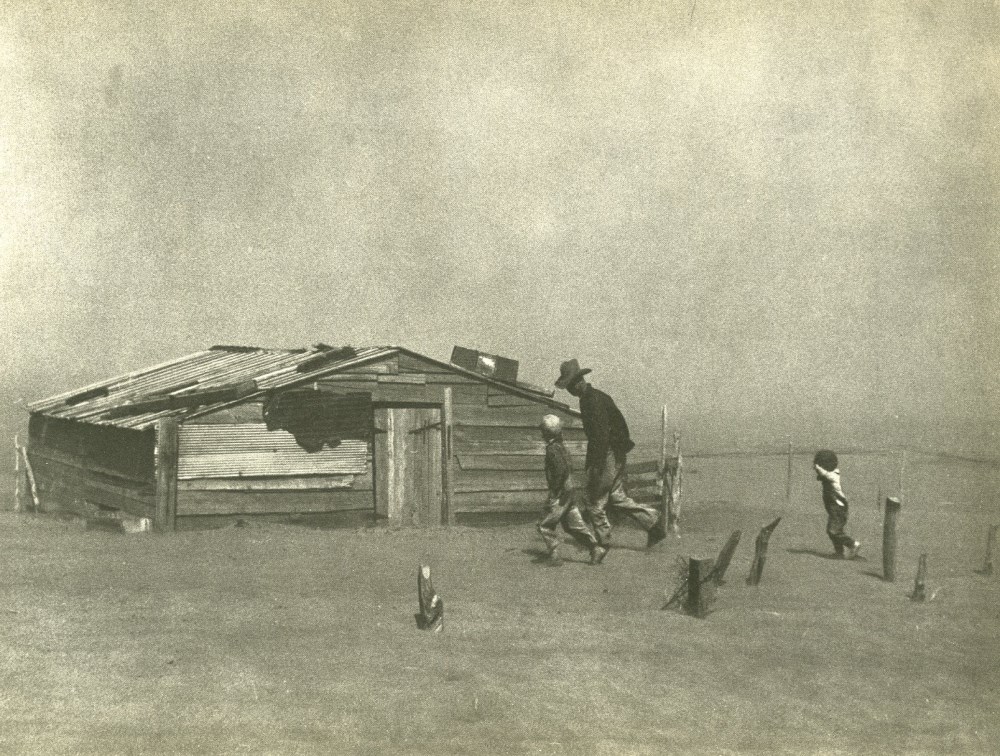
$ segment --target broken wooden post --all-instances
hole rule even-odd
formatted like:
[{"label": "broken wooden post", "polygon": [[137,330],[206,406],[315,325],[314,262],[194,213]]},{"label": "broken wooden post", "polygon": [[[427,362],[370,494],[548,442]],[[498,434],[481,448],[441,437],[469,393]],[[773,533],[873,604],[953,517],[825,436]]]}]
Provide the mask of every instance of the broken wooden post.
[{"label": "broken wooden post", "polygon": [[895,579],[896,539],[896,526],[897,516],[901,508],[901,503],[899,499],[892,497],[887,497],[885,504],[882,551],[883,563],[883,579],[892,583]]},{"label": "broken wooden post", "polygon": [[156,432],[156,494],[154,514],[154,528],[159,532],[168,532],[175,530],[175,522],[177,499],[178,459],[178,420],[174,417],[165,417],[157,421]]},{"label": "broken wooden post", "polygon": [[673,503],[673,487],[674,473],[671,472],[667,449],[667,438],[668,416],[667,407],[665,404],[662,408],[661,425],[661,444],[659,468],[660,478],[660,507],[661,513],[665,513],[665,526],[668,532],[678,534],[679,526]]},{"label": "broken wooden post", "polygon": [[30,461],[28,456],[26,447],[20,446],[20,453],[22,461],[24,466],[29,490],[31,497],[34,511],[41,511],[40,499],[36,481]]},{"label": "broken wooden post", "polygon": [[747,584],[753,586],[758,585],[760,581],[766,559],[766,555],[769,541],[771,535],[781,520],[780,516],[771,523],[760,530],[755,542],[755,554],[751,565],[750,574],[747,580]]},{"label": "broken wooden post", "polygon": [[993,553],[997,531],[1000,526],[996,525],[991,525],[988,529],[984,561],[984,565],[981,573],[988,576],[993,574]]},{"label": "broken wooden post", "polygon": [[434,589],[431,579],[431,569],[429,565],[419,565],[417,579],[419,611],[416,616],[417,625],[419,629],[435,632],[441,632],[443,628],[444,602]]},{"label": "broken wooden post", "polygon": [[682,478],[683,463],[681,453],[681,435],[676,430],[673,435],[674,439],[674,446],[675,468],[671,480],[671,489],[668,503],[670,508],[668,512],[668,530],[679,535],[679,520],[681,512]]},{"label": "broken wooden post", "polygon": [[920,602],[925,600],[925,586],[927,567],[927,553],[922,553],[919,558],[917,574],[916,574],[913,592],[910,597],[912,601]]},{"label": "broken wooden post", "polygon": [[736,530],[731,535],[715,560],[715,564],[712,575],[713,580],[716,585],[721,585],[724,581],[724,575],[729,565],[734,554],[742,534],[740,530]]},{"label": "broken wooden post", "polygon": [[791,504],[791,500],[792,473],[793,471],[793,447],[790,439],[787,446],[787,462],[786,485],[786,506]]},{"label": "broken wooden post", "polygon": [[702,618],[707,616],[710,605],[715,595],[715,583],[712,577],[714,559],[699,559],[691,558],[688,563],[687,592],[687,599],[685,603],[685,610],[693,616]]}]

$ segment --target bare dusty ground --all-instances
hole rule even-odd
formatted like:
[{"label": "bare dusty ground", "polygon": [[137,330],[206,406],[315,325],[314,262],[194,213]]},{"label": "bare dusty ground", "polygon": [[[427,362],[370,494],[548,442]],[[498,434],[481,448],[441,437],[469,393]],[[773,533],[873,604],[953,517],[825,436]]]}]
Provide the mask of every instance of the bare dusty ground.
[{"label": "bare dusty ground", "polygon": [[[408,754],[915,753],[993,754],[1000,751],[1000,575],[981,576],[986,524],[1000,520],[990,497],[965,490],[953,502],[954,479],[942,478],[941,490],[907,500],[901,524],[897,582],[881,580],[879,516],[873,498],[852,508],[851,530],[865,543],[866,560],[830,560],[818,490],[803,491],[790,508],[767,492],[741,499],[700,501],[693,468],[683,535],[646,554],[643,533],[627,526],[616,529],[617,547],[599,568],[585,565],[585,554],[566,546],[569,563],[555,570],[531,562],[541,543],[530,525],[428,530],[320,530],[289,526],[246,527],[163,536],[86,531],[46,516],[0,513],[0,631],[2,660],[0,751],[13,754],[268,753]],[[661,607],[676,583],[681,556],[715,556],[729,532],[741,527],[745,534],[709,617],[698,620]],[[447,604],[445,632],[435,635],[416,630],[416,567],[423,558],[433,564],[435,584]],[[746,586],[755,531],[779,513],[785,517],[773,536],[761,586]],[[909,601],[919,553],[929,553],[931,602]]]}]

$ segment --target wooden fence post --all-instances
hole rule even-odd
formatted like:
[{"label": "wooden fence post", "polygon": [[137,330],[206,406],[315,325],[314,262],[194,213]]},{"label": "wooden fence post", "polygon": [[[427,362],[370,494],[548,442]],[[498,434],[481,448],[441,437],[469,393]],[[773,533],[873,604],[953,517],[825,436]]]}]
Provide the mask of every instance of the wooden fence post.
[{"label": "wooden fence post", "polygon": [[452,387],[445,387],[443,392],[444,396],[442,412],[442,472],[443,478],[444,520],[447,525],[455,525],[455,518],[453,496],[454,491],[453,444],[452,432],[453,422]]},{"label": "wooden fence post", "polygon": [[993,574],[993,554],[997,532],[1000,526],[996,525],[988,526],[988,533],[986,543],[986,548],[983,567],[981,573],[988,576]]},{"label": "wooden fence post", "polygon": [[911,600],[921,602],[925,600],[925,587],[927,567],[927,553],[922,553],[919,558],[917,574],[916,574],[913,593],[911,595]]},{"label": "wooden fence post", "polygon": [[897,517],[901,508],[901,503],[899,499],[892,497],[888,497],[885,502],[882,551],[883,563],[883,579],[892,583],[895,579],[896,543],[897,543],[896,530]]},{"label": "wooden fence post", "polygon": [[741,537],[742,531],[736,530],[731,535],[723,547],[715,561],[715,565],[713,569],[713,580],[716,585],[721,585],[724,581],[724,576],[727,569],[735,552]]},{"label": "wooden fence post", "polygon": [[[734,554],[742,533],[738,530],[733,532],[715,560],[714,564],[708,572],[699,571],[700,582],[711,581],[716,587],[724,583],[724,575]],[[665,610],[681,602],[686,606],[690,595],[691,575],[690,566],[680,584],[662,608]]]},{"label": "wooden fence post", "polygon": [[25,473],[34,511],[41,511],[41,505],[39,492],[37,484],[27,452],[27,448],[21,445],[20,450],[21,459],[25,470]]},{"label": "wooden fence post", "polygon": [[421,564],[418,568],[417,581],[419,611],[416,615],[417,624],[419,629],[441,632],[443,628],[444,602],[435,591],[432,583],[430,566]]},{"label": "wooden fence post", "polygon": [[156,498],[154,514],[154,528],[159,532],[166,532],[175,530],[177,494],[178,450],[178,422],[176,418],[166,417],[157,421],[156,434]]},{"label": "wooden fence post", "polygon": [[685,608],[688,613],[696,617],[702,618],[706,616],[715,595],[715,582],[711,578],[714,563],[712,559],[700,559],[690,558],[688,564],[688,576],[687,581],[688,587]]},{"label": "wooden fence post", "polygon": [[668,518],[668,529],[675,534],[679,534],[679,521],[681,513],[681,502],[683,478],[683,464],[681,452],[681,434],[676,430],[673,435],[674,441],[675,470],[672,478],[669,502],[670,506],[670,512]]},{"label": "wooden fence post", "polygon": [[750,574],[747,580],[747,584],[753,586],[758,585],[761,579],[764,566],[770,537],[774,530],[780,522],[781,518],[780,516],[771,523],[760,530],[755,542],[755,554],[751,565]]},{"label": "wooden fence post", "polygon": [[24,487],[26,484],[26,475],[24,483],[22,483],[22,468],[20,458],[20,447],[18,434],[14,436],[15,451],[15,488],[14,511],[21,512],[23,508],[22,500],[24,491]]}]

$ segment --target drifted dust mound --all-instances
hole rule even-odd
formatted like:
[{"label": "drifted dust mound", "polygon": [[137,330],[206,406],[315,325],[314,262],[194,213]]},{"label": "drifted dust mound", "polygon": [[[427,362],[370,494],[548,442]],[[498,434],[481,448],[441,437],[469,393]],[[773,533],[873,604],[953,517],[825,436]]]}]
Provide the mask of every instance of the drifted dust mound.
[{"label": "drifted dust mound", "polygon": [[[985,525],[996,514],[935,502],[908,509],[900,533],[897,583],[882,582],[876,509],[852,512],[852,530],[865,544],[862,561],[830,560],[820,504],[810,499],[787,511],[727,503],[690,503],[682,535],[644,553],[645,533],[625,526],[615,529],[616,546],[601,567],[589,567],[584,553],[564,544],[565,566],[554,570],[532,562],[542,543],[530,525],[426,530],[321,530],[276,525],[162,535],[86,532],[48,517],[0,514],[3,724],[0,741],[2,753],[603,753],[996,753],[1000,748],[998,693],[1000,578],[980,576]],[[683,556],[714,556],[737,527],[744,535],[707,619],[660,608],[675,587]],[[416,630],[416,570],[426,560],[447,608],[443,634]],[[760,586],[745,585],[757,530],[780,513]],[[928,603],[909,601],[918,555],[929,552]]]}]

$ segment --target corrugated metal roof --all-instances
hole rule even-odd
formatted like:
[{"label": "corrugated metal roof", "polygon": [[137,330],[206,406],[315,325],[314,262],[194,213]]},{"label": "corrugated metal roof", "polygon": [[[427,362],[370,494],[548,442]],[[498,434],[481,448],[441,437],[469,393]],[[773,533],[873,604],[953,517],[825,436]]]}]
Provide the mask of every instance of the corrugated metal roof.
[{"label": "corrugated metal roof", "polygon": [[[76,390],[64,393],[29,405],[28,410],[51,417],[126,428],[143,429],[151,426],[160,418],[206,410],[205,406],[172,408],[132,415],[116,416],[114,412],[151,396],[181,397],[192,392],[232,385],[253,382],[260,391],[277,389],[311,380],[321,375],[354,365],[384,358],[399,351],[392,347],[370,347],[353,350],[353,355],[324,362],[309,370],[300,373],[298,366],[325,353],[320,349],[296,350],[252,349],[241,348],[214,348]],[[73,400],[82,395],[94,395],[81,401]]]},{"label": "corrugated metal roof", "polygon": [[[342,352],[323,347],[301,350],[242,347],[216,347],[42,400],[28,406],[29,411],[50,417],[134,429],[146,429],[164,417],[206,413],[271,391],[309,382],[319,377],[358,365],[383,359],[397,353],[418,354],[404,348],[387,346],[383,347],[361,347]],[[239,397],[213,403],[171,407],[155,406],[148,411],[125,414],[122,410],[155,397],[170,397],[182,405],[184,397],[192,393],[237,385],[243,387]],[[467,376],[517,392],[549,405],[575,413],[571,408],[521,384],[512,386],[422,355],[417,355]]]}]

